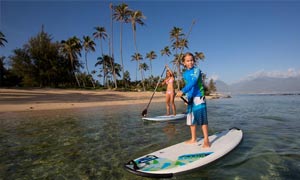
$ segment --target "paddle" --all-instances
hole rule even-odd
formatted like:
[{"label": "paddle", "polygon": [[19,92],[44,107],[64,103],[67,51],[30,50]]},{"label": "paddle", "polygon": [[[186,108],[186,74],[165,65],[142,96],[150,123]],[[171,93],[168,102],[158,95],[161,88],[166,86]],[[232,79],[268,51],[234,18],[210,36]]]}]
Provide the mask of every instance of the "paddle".
[{"label": "paddle", "polygon": [[[186,99],[182,96],[179,97],[187,104],[189,104],[187,99]],[[177,94],[177,92],[175,95],[176,98]]]},{"label": "paddle", "polygon": [[188,102],[183,96],[179,97],[187,104],[188,104]]},{"label": "paddle", "polygon": [[163,71],[158,81],[153,93],[149,101],[149,102],[146,107],[142,112],[142,116],[146,116],[147,112],[147,110],[150,104],[155,93],[157,88],[164,73],[166,68],[166,66],[165,66]]}]

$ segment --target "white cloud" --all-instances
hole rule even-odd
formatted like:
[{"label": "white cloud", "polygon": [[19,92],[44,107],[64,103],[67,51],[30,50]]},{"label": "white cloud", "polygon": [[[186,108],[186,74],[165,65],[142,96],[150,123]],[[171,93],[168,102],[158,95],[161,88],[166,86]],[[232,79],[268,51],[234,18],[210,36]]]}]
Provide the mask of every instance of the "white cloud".
[{"label": "white cloud", "polygon": [[250,80],[263,77],[280,78],[298,77],[300,77],[300,70],[298,70],[298,71],[293,68],[290,68],[286,71],[269,71],[261,70],[249,75],[245,78],[242,80]]}]

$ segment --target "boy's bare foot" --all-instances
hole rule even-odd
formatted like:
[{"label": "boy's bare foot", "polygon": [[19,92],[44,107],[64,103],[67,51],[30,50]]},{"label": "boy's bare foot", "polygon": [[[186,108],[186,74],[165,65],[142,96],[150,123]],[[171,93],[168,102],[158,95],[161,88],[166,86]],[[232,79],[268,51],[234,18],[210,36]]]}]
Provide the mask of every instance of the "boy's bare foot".
[{"label": "boy's bare foot", "polygon": [[210,144],[206,142],[204,142],[202,146],[202,148],[210,148]]},{"label": "boy's bare foot", "polygon": [[191,139],[186,141],[185,140],[185,144],[193,144],[197,143],[197,140],[193,140]]}]

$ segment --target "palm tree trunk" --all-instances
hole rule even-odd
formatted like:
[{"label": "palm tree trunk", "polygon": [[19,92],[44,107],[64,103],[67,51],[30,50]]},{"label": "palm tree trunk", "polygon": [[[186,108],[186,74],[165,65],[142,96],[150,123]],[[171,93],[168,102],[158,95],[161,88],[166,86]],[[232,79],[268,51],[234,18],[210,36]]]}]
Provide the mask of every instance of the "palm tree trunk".
[{"label": "palm tree trunk", "polygon": [[80,83],[76,75],[74,68],[73,59],[72,55],[70,55],[71,62],[72,70],[72,71],[74,75],[79,88],[81,87],[80,84]]},{"label": "palm tree trunk", "polygon": [[122,68],[122,72],[123,78],[122,77],[123,81],[124,85],[125,85],[124,81],[125,83],[124,70],[123,58],[122,49],[122,36],[123,26],[121,21],[120,28],[120,56]]},{"label": "palm tree trunk", "polygon": [[143,88],[143,91],[145,91],[145,87],[144,80],[142,79],[144,79],[143,75],[143,71],[141,67],[140,69],[141,75]]},{"label": "palm tree trunk", "polygon": [[[106,67],[107,69],[106,63],[104,60],[102,65],[103,73],[103,85],[105,88],[106,84],[106,80],[105,82],[106,74]],[[102,56],[103,59],[104,57],[103,50],[103,46],[101,38],[100,40],[100,48]],[[109,42],[109,55],[111,51],[110,50],[110,39]]]},{"label": "palm tree trunk", "polygon": [[82,87],[80,85],[80,83],[76,74],[74,70],[72,70],[74,74],[76,81],[78,85],[78,87]]},{"label": "palm tree trunk", "polygon": [[116,73],[115,72],[114,66],[112,60],[114,59],[114,55],[113,42],[113,7],[111,2],[110,6],[111,8],[111,49],[112,47],[111,51],[112,49],[111,53],[111,57],[112,57],[110,62],[111,64],[111,66],[113,74],[115,86],[115,89],[117,89]]},{"label": "palm tree trunk", "polygon": [[[134,41],[136,52],[137,54],[138,52],[136,40],[136,31],[134,29],[134,27],[133,27]],[[142,81],[141,79],[142,82],[144,92],[145,90],[144,80],[141,74],[141,76]],[[140,67],[140,61],[138,61],[138,67]]]}]

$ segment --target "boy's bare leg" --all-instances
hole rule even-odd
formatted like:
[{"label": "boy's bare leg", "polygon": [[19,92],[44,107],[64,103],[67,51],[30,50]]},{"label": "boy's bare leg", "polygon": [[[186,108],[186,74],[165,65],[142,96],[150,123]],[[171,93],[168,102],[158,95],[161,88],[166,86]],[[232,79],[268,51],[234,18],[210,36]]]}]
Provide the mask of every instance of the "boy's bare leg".
[{"label": "boy's bare leg", "polygon": [[185,142],[187,144],[193,144],[197,142],[196,131],[196,125],[192,125],[190,126],[191,134],[191,139]]},{"label": "boy's bare leg", "polygon": [[204,141],[202,147],[205,148],[209,148],[210,146],[209,140],[208,137],[208,125],[202,125],[202,130],[204,138]]}]

